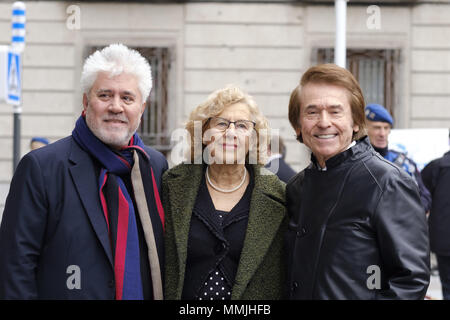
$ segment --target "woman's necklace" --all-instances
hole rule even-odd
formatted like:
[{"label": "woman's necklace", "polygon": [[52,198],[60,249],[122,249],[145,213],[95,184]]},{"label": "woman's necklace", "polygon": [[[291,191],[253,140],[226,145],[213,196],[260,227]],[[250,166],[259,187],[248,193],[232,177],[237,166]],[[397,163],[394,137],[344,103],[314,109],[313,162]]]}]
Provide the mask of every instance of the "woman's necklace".
[{"label": "woman's necklace", "polygon": [[239,184],[239,185],[233,188],[228,190],[220,188],[214,185],[210,179],[208,172],[209,168],[209,166],[208,165],[206,172],[206,176],[207,180],[211,187],[220,192],[226,193],[230,193],[235,191],[239,189],[244,183],[246,178],[247,171],[244,166],[244,175],[242,180]]}]

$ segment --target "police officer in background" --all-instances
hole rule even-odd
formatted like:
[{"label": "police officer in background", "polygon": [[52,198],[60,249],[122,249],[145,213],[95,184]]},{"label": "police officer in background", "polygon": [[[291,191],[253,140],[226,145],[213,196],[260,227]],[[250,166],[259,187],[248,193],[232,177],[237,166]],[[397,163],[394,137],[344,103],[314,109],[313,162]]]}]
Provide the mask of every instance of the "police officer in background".
[{"label": "police officer in background", "polygon": [[411,159],[407,157],[405,153],[400,152],[388,149],[388,139],[393,123],[393,119],[387,110],[382,106],[378,104],[370,104],[366,106],[365,111],[367,122],[367,130],[370,141],[374,149],[386,159],[401,167],[413,178],[417,185],[418,185],[422,204],[426,213],[431,209],[431,197],[430,193],[423,183],[420,173],[415,162]]},{"label": "police officer in background", "polygon": [[41,137],[33,137],[30,142],[30,150],[34,150],[48,145],[49,144],[49,140],[47,138]]}]

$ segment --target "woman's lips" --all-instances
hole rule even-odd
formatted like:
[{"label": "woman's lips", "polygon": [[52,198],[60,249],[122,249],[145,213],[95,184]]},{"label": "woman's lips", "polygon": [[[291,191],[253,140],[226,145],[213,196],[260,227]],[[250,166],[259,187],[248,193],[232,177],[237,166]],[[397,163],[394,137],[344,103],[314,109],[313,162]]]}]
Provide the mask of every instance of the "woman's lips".
[{"label": "woman's lips", "polygon": [[222,145],[224,149],[233,148],[231,149],[236,149],[237,147],[237,145],[235,144],[224,144]]}]

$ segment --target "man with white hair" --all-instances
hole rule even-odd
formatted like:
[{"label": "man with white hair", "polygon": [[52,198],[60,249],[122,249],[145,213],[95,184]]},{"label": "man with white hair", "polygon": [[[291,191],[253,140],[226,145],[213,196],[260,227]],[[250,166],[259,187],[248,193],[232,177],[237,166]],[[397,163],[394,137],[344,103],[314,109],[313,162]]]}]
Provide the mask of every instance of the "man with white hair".
[{"label": "man with white hair", "polygon": [[136,132],[152,86],[150,65],[139,53],[120,44],[113,44],[89,56],[85,62],[81,78],[83,93],[83,110],[71,135],[47,146],[29,153],[22,158],[14,175],[6,202],[0,229],[0,299],[162,299],[162,269],[164,212],[161,205],[159,193],[162,173],[167,169],[167,161],[161,153],[144,145]]}]

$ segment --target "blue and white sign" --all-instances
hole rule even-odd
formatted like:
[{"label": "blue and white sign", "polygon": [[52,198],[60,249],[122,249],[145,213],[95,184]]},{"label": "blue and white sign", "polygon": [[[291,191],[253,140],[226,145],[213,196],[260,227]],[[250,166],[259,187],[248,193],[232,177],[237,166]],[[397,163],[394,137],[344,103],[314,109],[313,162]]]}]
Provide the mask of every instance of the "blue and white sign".
[{"label": "blue and white sign", "polygon": [[22,2],[18,1],[13,3],[12,8],[12,31],[11,46],[14,51],[19,52],[23,52],[25,45],[25,37],[26,29],[25,31],[26,15],[26,5]]},{"label": "blue and white sign", "polygon": [[8,51],[7,62],[7,103],[14,105],[21,105],[21,57],[20,53],[10,51],[9,53]]}]

